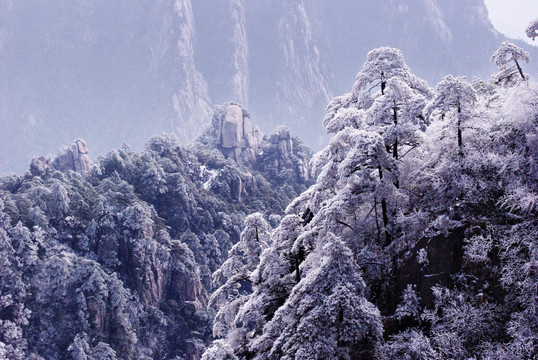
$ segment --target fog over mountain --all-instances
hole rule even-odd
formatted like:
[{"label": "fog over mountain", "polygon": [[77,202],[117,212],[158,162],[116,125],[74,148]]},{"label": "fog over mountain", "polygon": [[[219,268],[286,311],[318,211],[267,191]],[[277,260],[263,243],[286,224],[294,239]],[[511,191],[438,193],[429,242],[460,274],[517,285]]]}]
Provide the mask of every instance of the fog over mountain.
[{"label": "fog over mountain", "polygon": [[[60,146],[80,137],[86,139],[92,158],[126,142],[138,150],[150,136],[164,132],[175,132],[183,142],[194,139],[211,120],[213,105],[228,101],[238,101],[248,109],[265,134],[279,124],[285,124],[316,149],[325,141],[325,132],[321,125],[324,108],[332,96],[349,90],[351,82],[370,49],[384,45],[400,48],[412,70],[432,85],[446,74],[488,77],[495,69],[487,60],[504,38],[492,26],[483,0],[349,1],[306,1],[182,0],[98,1],[42,2],[1,0],[0,8],[0,174],[26,169],[32,157],[53,152]],[[536,58],[537,50],[524,44],[519,44]],[[526,72],[535,73],[535,65],[526,65]]]}]

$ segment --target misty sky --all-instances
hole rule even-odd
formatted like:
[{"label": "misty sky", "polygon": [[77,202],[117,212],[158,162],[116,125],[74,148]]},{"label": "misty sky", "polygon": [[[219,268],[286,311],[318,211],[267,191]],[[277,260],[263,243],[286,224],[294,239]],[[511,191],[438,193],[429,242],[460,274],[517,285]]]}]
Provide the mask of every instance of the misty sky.
[{"label": "misty sky", "polygon": [[527,38],[525,34],[525,29],[530,21],[538,17],[538,0],[485,0],[489,13],[490,18],[494,25],[499,31],[512,38],[517,38],[526,40],[529,43],[538,46],[538,41],[533,41]]}]

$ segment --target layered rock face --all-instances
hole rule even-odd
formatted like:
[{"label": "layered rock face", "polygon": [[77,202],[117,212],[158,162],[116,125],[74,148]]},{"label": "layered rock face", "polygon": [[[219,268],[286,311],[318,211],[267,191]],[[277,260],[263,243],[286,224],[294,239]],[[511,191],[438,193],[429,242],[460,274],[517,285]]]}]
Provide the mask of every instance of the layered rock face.
[{"label": "layered rock face", "polygon": [[262,159],[260,159],[259,166],[263,168],[272,167],[281,172],[287,169],[291,169],[297,174],[300,181],[305,182],[310,181],[310,170],[308,160],[294,152],[294,140],[292,136],[291,131],[288,127],[280,126],[274,133],[269,136],[264,138],[264,146],[262,154]]},{"label": "layered rock face", "polygon": [[[217,177],[226,183],[235,201],[242,202],[246,196],[255,192],[258,187],[266,185],[258,183],[256,171],[260,172],[267,179],[280,185],[287,184],[297,184],[295,191],[299,194],[305,185],[311,180],[310,175],[309,160],[312,155],[311,150],[306,147],[299,138],[293,136],[291,130],[284,126],[280,126],[270,135],[263,135],[256,125],[252,122],[250,114],[239,104],[235,102],[229,102],[215,107],[212,123],[196,141],[194,147],[201,146],[207,150],[220,152],[226,159],[230,159],[239,164],[238,173],[219,172]],[[210,174],[211,172],[204,169],[204,173]],[[208,181],[207,187],[211,186]]]},{"label": "layered rock face", "polygon": [[50,157],[40,156],[41,157],[33,158],[30,165],[30,172],[35,176],[44,176],[49,170],[51,166],[52,160]]},{"label": "layered rock face", "polygon": [[279,154],[285,157],[293,151],[293,143],[291,137],[291,132],[289,128],[282,126],[274,133],[269,137],[269,143],[272,145],[267,149],[272,152],[278,151]]}]

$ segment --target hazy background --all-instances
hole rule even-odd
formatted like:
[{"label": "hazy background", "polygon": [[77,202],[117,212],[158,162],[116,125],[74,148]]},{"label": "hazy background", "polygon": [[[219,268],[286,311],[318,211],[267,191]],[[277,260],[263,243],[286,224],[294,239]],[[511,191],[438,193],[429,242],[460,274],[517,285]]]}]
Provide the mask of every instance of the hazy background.
[{"label": "hazy background", "polygon": [[531,20],[538,18],[538,1],[534,0],[513,0],[509,1],[503,0],[486,0],[485,2],[488,9],[490,19],[497,30],[509,37],[523,40],[531,44],[536,45],[536,42],[534,42],[525,35],[525,29]]},{"label": "hazy background", "polygon": [[[50,2],[0,0],[0,174],[25,171],[32,157],[55,153],[58,148],[78,137],[86,139],[92,159],[127,142],[134,149],[141,149],[151,135],[174,131],[184,143],[196,137],[210,120],[214,105],[231,100],[240,102],[251,112],[254,123],[266,134],[280,124],[286,124],[310,146],[317,149],[327,140],[321,122],[326,104],[334,96],[349,91],[368,51],[375,47],[387,45],[400,48],[413,72],[433,85],[446,74],[478,76],[486,80],[495,69],[488,59],[505,37],[491,25],[485,0],[394,0],[368,1],[337,0],[329,2],[322,0],[296,1],[272,0],[256,1],[234,0],[149,0],[129,1],[81,0]],[[530,13],[538,17],[537,3],[533,1],[487,1],[494,19],[498,12],[504,16],[495,20],[507,35],[523,38]],[[520,41],[533,58],[538,58],[537,49]],[[526,71],[535,74],[538,62],[523,65]]]}]

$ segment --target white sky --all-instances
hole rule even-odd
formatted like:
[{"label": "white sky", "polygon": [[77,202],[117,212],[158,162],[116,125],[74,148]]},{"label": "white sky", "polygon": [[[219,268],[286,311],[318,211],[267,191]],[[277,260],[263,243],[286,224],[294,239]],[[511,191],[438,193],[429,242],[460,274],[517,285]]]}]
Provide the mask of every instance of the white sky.
[{"label": "white sky", "polygon": [[496,28],[502,33],[512,38],[521,39],[525,40],[531,44],[538,46],[538,38],[533,42],[532,40],[527,38],[525,33],[525,29],[531,20],[538,18],[538,0],[485,0],[486,6],[488,7],[489,17]]}]

